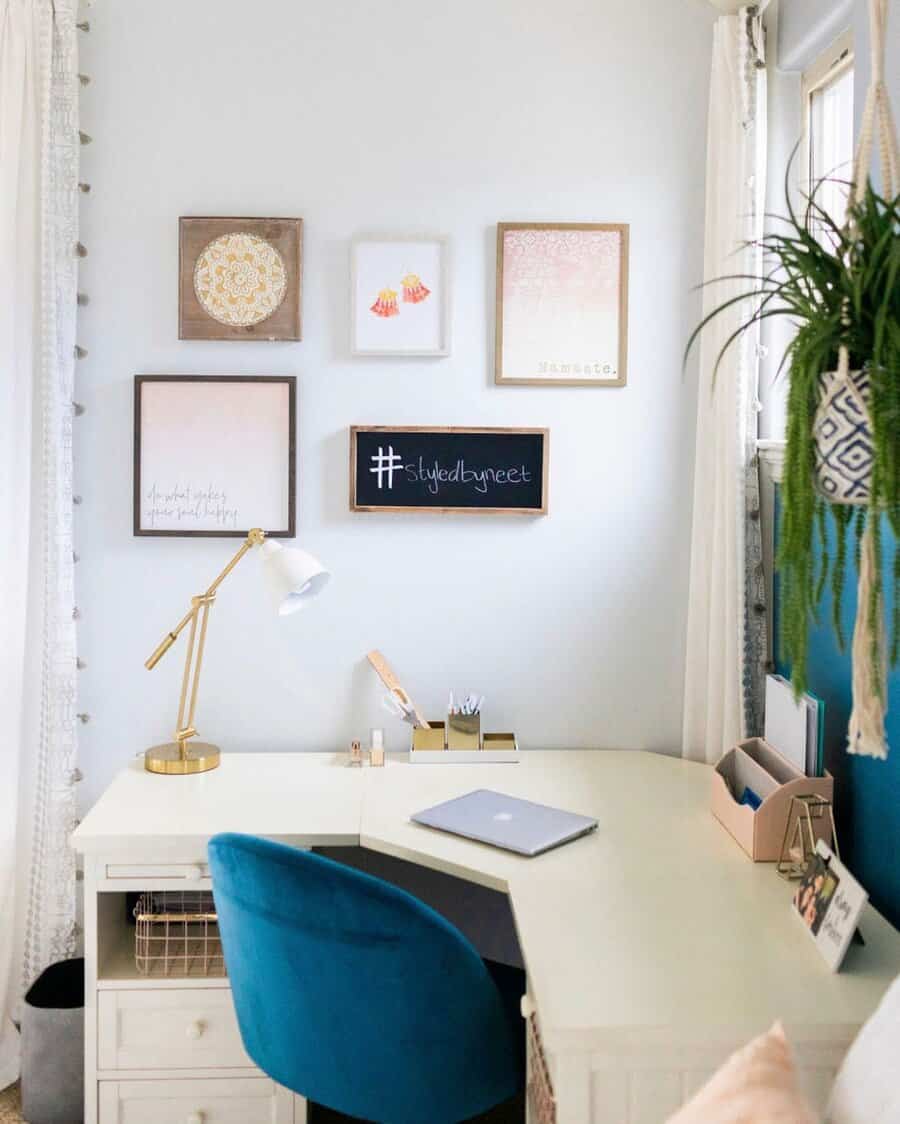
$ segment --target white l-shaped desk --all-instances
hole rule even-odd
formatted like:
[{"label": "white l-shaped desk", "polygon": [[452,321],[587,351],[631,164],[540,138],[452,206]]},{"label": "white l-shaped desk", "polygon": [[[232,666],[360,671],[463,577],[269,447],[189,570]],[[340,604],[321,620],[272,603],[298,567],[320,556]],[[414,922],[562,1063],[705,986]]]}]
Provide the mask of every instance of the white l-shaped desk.
[{"label": "white l-shaped desk", "polygon": [[[85,858],[86,1038],[86,1124],[302,1124],[306,1106],[255,1069],[240,1044],[227,979],[164,979],[140,977],[134,966],[133,933],[125,915],[125,891],[209,887],[205,844],[220,830],[258,834],[304,846],[360,845],[508,893],[526,967],[528,998],[546,1055],[558,1124],[659,1124],[738,1046],[780,1017],[794,1045],[809,1093],[820,1106],[850,1040],[900,969],[900,934],[870,907],[860,923],[866,945],[850,947],[842,973],[832,976],[789,907],[792,890],[769,865],[751,863],[709,812],[710,771],[704,766],[643,752],[531,751],[516,765],[414,765],[392,758],[385,768],[348,768],[345,754],[225,754],[219,770],[190,778],[147,775],[138,758],[116,778],[75,832],[74,844]],[[422,807],[484,786],[598,817],[597,832],[531,860],[415,825],[408,818]]]}]

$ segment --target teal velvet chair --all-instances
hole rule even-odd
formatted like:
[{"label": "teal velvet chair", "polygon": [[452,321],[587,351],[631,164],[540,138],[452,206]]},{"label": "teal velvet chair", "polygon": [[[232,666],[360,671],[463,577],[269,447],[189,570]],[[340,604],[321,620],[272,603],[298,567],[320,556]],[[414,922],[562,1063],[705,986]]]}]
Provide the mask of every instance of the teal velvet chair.
[{"label": "teal velvet chair", "polygon": [[254,1063],[280,1084],[338,1112],[383,1124],[456,1124],[511,1098],[522,1086],[523,1021],[511,1010],[477,952],[460,932],[419,900],[385,882],[316,854],[247,835],[221,834],[209,842],[209,860],[224,952],[244,1046]]}]

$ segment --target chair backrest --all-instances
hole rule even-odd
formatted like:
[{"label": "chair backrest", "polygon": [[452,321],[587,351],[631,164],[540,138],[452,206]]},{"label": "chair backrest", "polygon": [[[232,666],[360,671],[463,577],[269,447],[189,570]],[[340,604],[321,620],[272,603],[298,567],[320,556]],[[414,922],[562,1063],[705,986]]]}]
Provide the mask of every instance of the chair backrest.
[{"label": "chair backrest", "polygon": [[380,880],[312,853],[254,837],[223,833],[209,841],[209,859],[225,957],[244,1045],[253,1061],[279,1083],[339,1112],[391,1124],[453,1124],[513,1096],[521,1082],[518,1055],[498,991],[476,951],[453,926],[414,897]]},{"label": "chair backrest", "polygon": [[900,1119],[900,1081],[896,1062],[900,1054],[900,977],[896,978],[884,996],[879,1006],[863,1026],[850,1048],[837,1074],[826,1114],[827,1124],[896,1124]]}]

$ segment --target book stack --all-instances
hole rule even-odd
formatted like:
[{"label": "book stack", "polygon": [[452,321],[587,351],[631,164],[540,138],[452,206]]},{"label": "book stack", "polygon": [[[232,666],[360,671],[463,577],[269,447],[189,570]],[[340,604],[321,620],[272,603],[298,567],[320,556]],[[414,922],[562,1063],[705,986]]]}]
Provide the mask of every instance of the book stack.
[{"label": "book stack", "polygon": [[824,773],[823,753],[824,739],[824,703],[809,692],[796,699],[791,682],[781,675],[769,674],[766,679],[765,718],[765,739],[784,757],[801,772],[810,777],[822,777]]}]

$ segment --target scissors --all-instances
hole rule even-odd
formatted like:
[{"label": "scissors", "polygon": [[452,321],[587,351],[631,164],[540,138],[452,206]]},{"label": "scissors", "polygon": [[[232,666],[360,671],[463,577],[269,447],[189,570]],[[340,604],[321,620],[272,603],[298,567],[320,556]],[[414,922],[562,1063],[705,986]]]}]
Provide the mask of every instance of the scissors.
[{"label": "scissors", "polygon": [[386,710],[402,720],[409,723],[415,727],[419,724],[415,714],[415,708],[402,688],[394,688],[391,692],[383,697],[382,704]]}]

